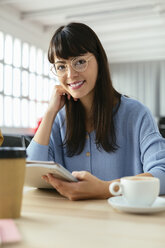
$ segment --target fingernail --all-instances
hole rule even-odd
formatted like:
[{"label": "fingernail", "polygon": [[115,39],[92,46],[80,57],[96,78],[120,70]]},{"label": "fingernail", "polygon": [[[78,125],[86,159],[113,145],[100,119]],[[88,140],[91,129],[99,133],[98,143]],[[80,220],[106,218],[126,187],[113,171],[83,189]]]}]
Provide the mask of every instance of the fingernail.
[{"label": "fingernail", "polygon": [[43,180],[46,180],[44,176],[41,176],[42,181]]}]

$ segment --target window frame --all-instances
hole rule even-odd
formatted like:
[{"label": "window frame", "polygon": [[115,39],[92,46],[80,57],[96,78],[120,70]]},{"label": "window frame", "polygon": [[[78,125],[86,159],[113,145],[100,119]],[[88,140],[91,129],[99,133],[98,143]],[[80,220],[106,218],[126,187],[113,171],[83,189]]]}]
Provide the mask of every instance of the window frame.
[{"label": "window frame", "polygon": [[[0,64],[2,64],[3,70],[3,78],[2,87],[2,91],[0,91],[0,97],[2,98],[3,106],[1,117],[0,127],[2,130],[2,132],[7,134],[9,133],[22,134],[26,134],[33,135],[36,126],[39,119],[42,118],[45,109],[48,104],[52,89],[55,84],[58,84],[57,79],[53,77],[49,71],[50,65],[48,61],[46,58],[47,56],[46,52],[42,49],[33,44],[20,39],[8,33],[6,33],[2,30],[0,30],[3,36],[3,56],[0,60]],[[11,97],[12,103],[14,102],[14,99],[19,99],[20,101],[19,113],[20,119],[20,125],[14,125],[13,118],[14,115],[13,110],[13,104],[12,105],[12,115],[11,119],[12,125],[5,125],[5,110],[4,101],[7,96]],[[29,52],[32,47],[34,47],[36,52],[36,60],[38,52],[42,58],[42,62],[40,62],[40,69],[37,68],[37,61],[35,61],[35,71],[32,72],[30,69],[30,62],[29,62],[28,66],[26,69],[23,65],[23,58],[22,60],[23,52],[23,47],[26,43],[29,47]],[[37,111],[37,104],[41,103],[43,111],[41,115],[41,112],[39,117],[37,114],[39,112],[35,111],[34,123],[30,126],[30,111],[28,117],[28,125],[23,125],[23,117],[21,113],[22,100],[25,100],[30,107],[30,102],[33,102]],[[37,91],[37,77],[42,80],[42,95],[37,100],[37,94],[35,94],[35,98],[33,99],[30,98],[30,91],[29,89],[30,85],[29,80],[32,73],[35,77],[35,81],[36,93]],[[5,86],[5,76],[4,72],[7,65],[11,66],[12,70],[12,93],[9,95],[4,92]],[[12,60],[11,64],[5,63],[5,38],[9,35],[12,39]],[[13,79],[13,73],[16,68],[20,71],[20,96],[14,96],[13,91],[14,82]],[[20,66],[14,65],[14,43],[16,40],[20,40],[20,58],[21,56]],[[28,89],[27,96],[23,96],[22,85],[22,75],[26,72],[28,76]],[[45,89],[47,89],[47,93],[45,96]],[[47,65],[45,65],[46,59],[47,61]],[[48,82],[47,88],[46,86],[46,82]],[[47,67],[47,74],[45,68]],[[31,60],[29,55],[29,61]],[[40,71],[42,67],[42,72]],[[39,88],[39,82],[38,85]]]}]

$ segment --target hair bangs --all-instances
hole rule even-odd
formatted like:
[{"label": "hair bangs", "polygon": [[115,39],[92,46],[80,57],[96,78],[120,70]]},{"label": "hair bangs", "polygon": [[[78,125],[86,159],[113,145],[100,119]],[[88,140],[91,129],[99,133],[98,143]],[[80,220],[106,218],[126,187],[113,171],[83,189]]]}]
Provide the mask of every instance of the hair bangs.
[{"label": "hair bangs", "polygon": [[93,53],[97,58],[97,52],[98,54],[97,47],[97,41],[95,37],[95,33],[88,27],[85,25],[80,25],[76,23],[71,23],[65,26],[62,26],[58,29],[57,30],[51,40],[48,52],[48,58],[50,63],[54,63],[54,59],[56,55],[59,58],[67,59],[71,57],[74,57],[82,55],[88,52],[89,52]]},{"label": "hair bangs", "polygon": [[55,40],[55,55],[59,58],[67,59],[70,57],[74,57],[87,53],[88,51],[84,46],[79,38],[80,37],[77,37],[70,32],[64,28],[63,30],[56,35]]}]

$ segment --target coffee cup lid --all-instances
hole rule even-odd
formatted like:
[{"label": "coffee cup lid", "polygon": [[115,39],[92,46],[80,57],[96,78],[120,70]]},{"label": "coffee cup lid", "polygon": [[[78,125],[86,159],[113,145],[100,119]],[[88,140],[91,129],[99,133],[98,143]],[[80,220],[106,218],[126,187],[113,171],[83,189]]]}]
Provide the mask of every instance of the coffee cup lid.
[{"label": "coffee cup lid", "polygon": [[9,158],[26,158],[26,148],[20,147],[0,147],[0,159],[4,158],[8,159]]}]

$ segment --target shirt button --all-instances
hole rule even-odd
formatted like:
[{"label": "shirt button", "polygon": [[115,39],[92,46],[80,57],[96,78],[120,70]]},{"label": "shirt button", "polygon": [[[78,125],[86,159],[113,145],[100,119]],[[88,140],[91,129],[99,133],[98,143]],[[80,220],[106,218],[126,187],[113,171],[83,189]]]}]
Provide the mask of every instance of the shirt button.
[{"label": "shirt button", "polygon": [[90,152],[86,152],[86,156],[89,157],[90,156]]}]

